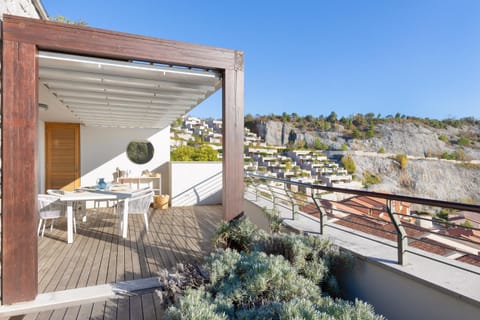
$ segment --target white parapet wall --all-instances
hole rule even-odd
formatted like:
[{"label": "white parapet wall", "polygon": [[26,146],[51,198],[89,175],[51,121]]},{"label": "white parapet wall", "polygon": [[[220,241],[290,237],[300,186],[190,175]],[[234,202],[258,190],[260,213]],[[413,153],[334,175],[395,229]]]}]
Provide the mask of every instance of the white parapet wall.
[{"label": "white parapet wall", "polygon": [[170,186],[171,206],[213,205],[222,203],[222,162],[170,162]]},{"label": "white parapet wall", "polygon": [[[397,250],[394,242],[332,223],[324,227],[325,237],[339,247],[353,254],[355,263],[339,280],[343,297],[352,301],[358,299],[369,303],[375,308],[375,312],[383,315],[390,320],[417,319],[466,319],[478,320],[480,312],[480,268],[414,248],[409,246],[407,256],[407,264],[402,266],[397,263]],[[284,224],[296,232],[319,235],[319,220],[299,211],[295,215],[293,220],[290,208],[276,205],[284,220]],[[264,197],[256,197],[251,188],[245,194],[245,214],[260,227],[264,226],[262,208],[272,208],[272,201]]]}]

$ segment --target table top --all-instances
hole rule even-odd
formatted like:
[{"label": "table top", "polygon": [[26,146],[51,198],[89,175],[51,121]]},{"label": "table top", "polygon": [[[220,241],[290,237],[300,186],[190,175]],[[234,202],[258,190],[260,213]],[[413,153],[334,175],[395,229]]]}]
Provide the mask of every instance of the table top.
[{"label": "table top", "polygon": [[64,194],[59,196],[59,200],[62,201],[77,201],[98,200],[115,200],[119,198],[116,194],[110,193],[100,193],[96,192],[79,190],[80,191],[71,192],[67,192]]},{"label": "table top", "polygon": [[77,189],[77,191],[81,192],[94,193],[102,195],[110,196],[114,196],[116,200],[117,199],[123,199],[131,197],[136,191],[139,191],[136,189],[132,189],[125,185],[112,185],[112,187],[111,188],[107,190],[97,189],[94,187],[85,187]]}]

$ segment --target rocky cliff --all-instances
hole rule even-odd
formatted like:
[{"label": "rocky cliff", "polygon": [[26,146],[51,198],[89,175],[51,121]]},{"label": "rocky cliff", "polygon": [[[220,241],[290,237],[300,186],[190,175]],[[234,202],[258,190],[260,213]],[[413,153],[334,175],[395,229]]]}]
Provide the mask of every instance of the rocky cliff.
[{"label": "rocky cliff", "polygon": [[356,176],[362,178],[364,172],[369,172],[381,176],[382,183],[370,186],[369,190],[389,192],[399,194],[417,196],[440,200],[467,202],[473,201],[480,203],[480,165],[467,165],[453,161],[428,159],[408,159],[406,168],[401,169],[397,161],[390,158],[367,156],[352,155],[356,166]]},{"label": "rocky cliff", "polygon": [[[352,154],[356,165],[356,176],[361,180],[365,171],[375,174],[379,174],[382,178],[382,183],[369,187],[373,190],[380,190],[399,194],[414,195],[437,199],[456,201],[465,201],[470,198],[480,203],[480,147],[478,140],[473,139],[469,146],[459,146],[456,142],[463,136],[480,137],[480,126],[466,126],[459,128],[449,127],[438,129],[416,123],[385,123],[376,125],[374,138],[364,139],[353,139],[339,126],[335,132],[322,132],[306,131],[295,127],[288,123],[277,121],[257,122],[257,131],[267,144],[274,145],[286,145],[290,142],[296,144],[305,141],[309,147],[313,147],[319,140],[331,150],[339,150],[346,146],[347,152]],[[438,159],[434,158],[444,153],[458,152],[462,150],[466,159],[475,160],[473,164],[465,164],[460,162]],[[397,161],[393,159],[395,154],[406,153],[409,157],[406,168],[401,169]],[[377,153],[380,149],[383,153]]]}]

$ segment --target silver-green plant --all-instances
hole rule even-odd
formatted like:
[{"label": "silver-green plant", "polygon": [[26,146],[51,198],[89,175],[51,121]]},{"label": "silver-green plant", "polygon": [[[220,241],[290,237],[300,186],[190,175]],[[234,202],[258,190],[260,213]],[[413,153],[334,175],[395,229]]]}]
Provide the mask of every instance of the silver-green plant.
[{"label": "silver-green plant", "polygon": [[[341,251],[326,240],[312,236],[285,234],[279,233],[268,236],[264,233],[259,231],[246,219],[241,219],[228,224],[224,223],[219,227],[217,240],[230,244],[229,248],[217,250],[206,259],[203,269],[208,276],[207,282],[201,287],[195,290],[188,290],[179,303],[169,308],[166,314],[167,319],[309,319],[317,320],[328,319],[353,319],[380,320],[385,318],[375,314],[371,305],[358,301],[352,302],[331,298],[328,294],[339,297],[340,293],[337,277],[354,264],[351,256]],[[233,245],[237,241],[245,241]]]}]

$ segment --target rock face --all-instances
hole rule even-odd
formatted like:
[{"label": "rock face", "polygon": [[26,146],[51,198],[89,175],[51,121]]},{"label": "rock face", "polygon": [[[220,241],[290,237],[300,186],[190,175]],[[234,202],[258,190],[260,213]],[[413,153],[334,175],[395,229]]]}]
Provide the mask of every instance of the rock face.
[{"label": "rock face", "polygon": [[[390,123],[378,125],[377,132],[378,137],[370,139],[362,140],[354,139],[348,142],[351,149],[375,152],[382,148],[388,153],[404,153],[408,155],[422,157],[431,155],[432,156],[446,152],[453,152],[459,147],[443,141],[438,138],[443,135],[450,141],[457,141],[464,132],[473,135],[480,135],[480,128],[472,126],[460,129],[449,127],[445,129],[437,129],[413,123]],[[480,159],[480,149],[468,148],[463,148],[466,155],[473,159]]]},{"label": "rock face", "polygon": [[[446,152],[451,153],[460,148],[456,144],[449,141],[457,142],[461,135],[480,136],[480,127],[471,126],[460,128],[448,127],[444,129],[438,129],[414,123],[387,123],[375,125],[375,138],[365,139],[353,139],[345,136],[341,127],[337,132],[308,132],[277,121],[258,122],[257,131],[267,144],[280,146],[286,145],[294,135],[296,143],[306,141],[309,147],[314,146],[317,139],[328,145],[330,150],[340,150],[343,144],[347,145],[356,165],[355,175],[361,180],[365,171],[375,174],[380,174],[382,178],[382,183],[370,187],[371,190],[390,192],[398,194],[411,195],[442,200],[457,201],[465,201],[471,198],[480,204],[480,164],[468,166],[454,161],[448,161],[437,159],[425,159],[425,157],[435,156]],[[471,147],[463,147],[462,150],[469,159],[480,160],[480,145],[475,145]],[[407,167],[402,170],[397,161],[393,160],[394,154],[406,153],[409,157]],[[448,141],[446,142],[439,139],[442,134]],[[384,154],[377,153],[383,147]]]},{"label": "rock face", "polygon": [[[375,137],[370,139],[353,139],[345,136],[341,127],[335,132],[314,132],[302,130],[287,123],[283,123],[278,121],[257,122],[257,131],[260,136],[267,144],[279,146],[286,145],[289,141],[289,134],[291,137],[291,132],[295,133],[296,138],[294,142],[306,141],[309,147],[314,146],[317,139],[329,145],[329,149],[335,150],[339,150],[343,144],[347,145],[349,150],[357,150],[371,152],[376,152],[382,148],[388,153],[398,154],[399,153],[404,153],[408,155],[422,157],[430,155],[433,156],[446,152],[451,153],[459,147],[438,139],[442,134],[450,141],[457,141],[462,134],[466,132],[470,135],[480,136],[480,127],[476,126],[470,126],[462,128],[447,127],[446,129],[437,129],[410,122],[404,123],[391,122],[393,123],[378,124],[375,129]],[[469,158],[480,160],[480,145],[475,148],[463,148],[464,152]]]},{"label": "rock face", "polygon": [[363,177],[363,173],[368,170],[370,173],[382,175],[382,183],[368,187],[371,191],[383,191],[398,194],[417,196],[439,200],[454,201],[459,201],[463,202],[473,200],[480,204],[480,195],[479,191],[480,183],[480,166],[467,166],[463,164],[452,161],[438,160],[415,160],[409,159],[405,169],[401,169],[397,161],[389,158],[352,155],[356,166],[356,177]]}]

